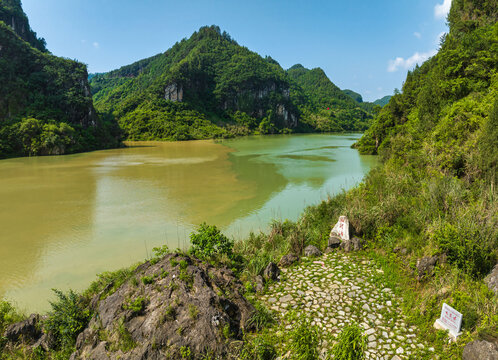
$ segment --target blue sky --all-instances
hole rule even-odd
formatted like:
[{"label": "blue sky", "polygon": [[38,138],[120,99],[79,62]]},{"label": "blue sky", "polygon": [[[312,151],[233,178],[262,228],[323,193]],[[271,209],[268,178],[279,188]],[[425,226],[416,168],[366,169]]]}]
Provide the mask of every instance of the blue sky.
[{"label": "blue sky", "polygon": [[401,88],[408,69],[437,52],[440,36],[447,30],[446,15],[452,0],[330,0],[326,1],[310,0],[305,1],[283,0],[182,0],[21,0],[34,30],[46,39],[49,50],[56,55],[78,60],[87,64],[90,72],[105,72],[164,51],[183,38],[188,37],[201,26],[215,24],[230,34],[237,42],[262,55],[270,55],[285,68],[300,63],[309,68],[321,67],[333,82],[343,89],[348,88],[361,93],[365,100],[371,101],[393,92],[394,88]]}]

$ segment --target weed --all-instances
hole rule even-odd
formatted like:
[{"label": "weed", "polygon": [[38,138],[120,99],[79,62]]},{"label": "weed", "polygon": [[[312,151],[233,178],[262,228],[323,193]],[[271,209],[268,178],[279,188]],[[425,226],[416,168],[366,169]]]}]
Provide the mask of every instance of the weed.
[{"label": "weed", "polygon": [[352,324],[347,326],[342,330],[337,339],[337,342],[332,349],[332,353],[334,360],[362,360],[364,359],[367,342],[366,336],[363,335],[363,330],[356,324]]},{"label": "weed", "polygon": [[199,313],[198,307],[192,304],[189,304],[188,309],[190,318],[193,320],[196,320]]}]

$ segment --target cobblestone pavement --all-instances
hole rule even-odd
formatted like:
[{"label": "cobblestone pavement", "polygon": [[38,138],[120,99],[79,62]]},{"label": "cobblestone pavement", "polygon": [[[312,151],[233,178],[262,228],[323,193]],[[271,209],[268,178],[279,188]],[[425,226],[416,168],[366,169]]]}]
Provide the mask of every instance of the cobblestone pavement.
[{"label": "cobblestone pavement", "polygon": [[427,346],[417,335],[417,328],[407,325],[400,308],[401,299],[393,293],[392,289],[385,287],[383,271],[375,267],[373,262],[340,252],[334,252],[312,259],[304,259],[298,264],[288,269],[283,269],[282,281],[270,285],[266,294],[261,297],[262,302],[281,317],[286,329],[292,329],[292,323],[286,324],[283,317],[291,310],[297,314],[307,316],[323,333],[322,355],[325,355],[333,344],[333,340],[345,325],[355,322],[365,329],[364,334],[368,337],[367,359],[384,359],[389,360],[430,358],[434,349]]}]

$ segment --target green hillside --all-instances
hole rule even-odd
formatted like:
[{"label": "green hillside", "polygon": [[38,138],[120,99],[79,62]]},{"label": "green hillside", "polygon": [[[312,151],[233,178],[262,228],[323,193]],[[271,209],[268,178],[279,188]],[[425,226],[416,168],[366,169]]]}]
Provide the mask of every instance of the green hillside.
[{"label": "green hillside", "polygon": [[14,156],[61,154],[88,150],[117,145],[116,135],[118,130],[100,120],[93,107],[91,95],[87,80],[86,66],[74,61],[50,55],[45,49],[44,41],[36,38],[36,34],[30,29],[28,21],[21,7],[19,0],[0,1],[0,81],[1,85],[0,90],[0,158]]},{"label": "green hillside", "polygon": [[371,113],[361,108],[361,105],[345,93],[330,80],[322,69],[316,68],[311,70],[304,68],[301,64],[296,64],[286,71],[289,75],[302,90],[304,99],[301,104],[302,114],[302,122],[307,124],[318,131],[363,131],[368,128],[372,117]]},{"label": "green hillside", "polygon": [[[270,57],[264,58],[240,45],[225,32],[221,32],[217,26],[202,27],[188,39],[184,39],[165,52],[110,72],[93,76],[90,82],[97,110],[114,115],[130,140],[179,140],[224,137],[254,133],[276,133],[298,131],[336,131],[363,130],[367,128],[370,115],[358,109],[355,103],[332,84],[323,73],[324,87],[329,86],[333,90],[323,93],[303,91],[303,84],[294,77],[292,70],[284,71],[278,63]],[[337,107],[323,115],[317,114],[324,109],[325,104]]]},{"label": "green hillside", "polygon": [[373,103],[382,107],[388,104],[392,96],[390,95],[386,95],[388,96],[385,96],[380,99],[375,100]]}]

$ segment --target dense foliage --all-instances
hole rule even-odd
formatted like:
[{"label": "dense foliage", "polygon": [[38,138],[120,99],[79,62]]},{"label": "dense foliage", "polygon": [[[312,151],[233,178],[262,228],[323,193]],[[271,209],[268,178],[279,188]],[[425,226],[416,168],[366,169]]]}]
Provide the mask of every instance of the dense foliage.
[{"label": "dense foliage", "polygon": [[[0,158],[12,156],[58,154],[95,149],[110,146],[116,146],[120,131],[112,122],[99,119],[93,107],[87,76],[86,66],[74,61],[53,56],[37,49],[45,50],[30,28],[19,1],[3,0],[0,4],[0,81],[1,85],[0,90]],[[3,21],[11,17],[15,19],[17,32]]]},{"label": "dense foliage", "polygon": [[[294,77],[292,69],[287,72],[271,57],[264,58],[240,45],[216,26],[202,28],[188,39],[183,39],[166,52],[107,73],[92,75],[90,82],[97,110],[114,115],[130,140],[181,140],[225,137],[255,133],[278,133],[294,131],[346,131],[367,129],[371,111],[362,110],[360,105],[346,95],[331,82],[322,71],[319,75],[323,87],[303,89],[307,84]],[[174,100],[168,97],[166,88],[175,94]],[[336,106],[332,111],[325,110],[327,106]]]},{"label": "dense foliage", "polygon": [[[372,118],[373,106],[367,111],[363,108],[361,103],[350,96],[352,92],[349,90],[343,91],[330,81],[322,69],[316,68],[311,70],[304,68],[302,65],[298,64],[290,68],[287,72],[302,90],[303,94],[301,95],[305,100],[301,102],[302,118],[302,122],[307,124],[317,131],[365,131],[369,126]],[[366,102],[363,106],[370,107]]]}]

